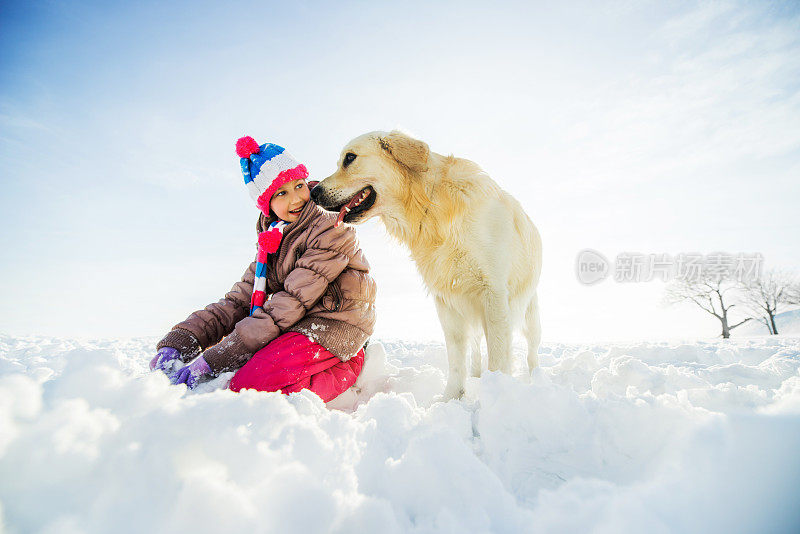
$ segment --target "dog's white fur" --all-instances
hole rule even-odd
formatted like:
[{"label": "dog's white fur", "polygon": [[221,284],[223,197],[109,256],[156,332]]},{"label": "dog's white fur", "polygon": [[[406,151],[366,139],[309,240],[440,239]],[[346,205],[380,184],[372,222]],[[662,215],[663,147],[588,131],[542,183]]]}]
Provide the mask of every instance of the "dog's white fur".
[{"label": "dog's white fur", "polygon": [[[480,335],[485,335],[488,349],[488,369],[512,373],[512,326],[520,324],[528,345],[528,365],[531,372],[538,364],[537,353],[541,334],[536,290],[541,270],[541,239],[538,231],[517,201],[502,189],[473,161],[432,153],[426,144],[399,131],[367,133],[350,141],[342,151],[337,171],[322,181],[312,192],[312,197],[325,209],[338,209],[369,185],[374,191],[374,203],[366,211],[349,213],[344,222],[359,223],[378,216],[390,234],[408,247],[426,286],[435,299],[437,312],[445,335],[449,364],[449,373],[443,399],[459,398],[464,394],[467,349],[472,349],[472,376],[481,376]],[[346,154],[355,154],[355,159],[345,167]]]}]

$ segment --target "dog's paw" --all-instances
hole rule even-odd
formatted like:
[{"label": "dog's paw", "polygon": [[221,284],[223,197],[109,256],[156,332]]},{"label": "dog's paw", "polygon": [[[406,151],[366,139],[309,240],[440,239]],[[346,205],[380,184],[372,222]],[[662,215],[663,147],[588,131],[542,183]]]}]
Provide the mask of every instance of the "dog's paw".
[{"label": "dog's paw", "polygon": [[451,400],[458,400],[462,399],[465,393],[464,388],[454,389],[445,389],[444,394],[434,396],[433,401],[434,403],[439,402],[447,403]]},{"label": "dog's paw", "polygon": [[539,366],[538,366],[531,370],[529,374],[530,378],[530,383],[534,385],[548,385],[552,383],[552,382],[548,374]]}]

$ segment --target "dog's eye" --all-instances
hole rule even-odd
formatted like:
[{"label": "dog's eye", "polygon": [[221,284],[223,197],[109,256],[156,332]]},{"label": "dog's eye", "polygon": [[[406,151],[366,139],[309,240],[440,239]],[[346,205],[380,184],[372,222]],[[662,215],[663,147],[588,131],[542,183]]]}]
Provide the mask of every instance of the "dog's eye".
[{"label": "dog's eye", "polygon": [[346,167],[353,162],[356,158],[356,154],[352,153],[347,153],[343,161],[343,167]]}]

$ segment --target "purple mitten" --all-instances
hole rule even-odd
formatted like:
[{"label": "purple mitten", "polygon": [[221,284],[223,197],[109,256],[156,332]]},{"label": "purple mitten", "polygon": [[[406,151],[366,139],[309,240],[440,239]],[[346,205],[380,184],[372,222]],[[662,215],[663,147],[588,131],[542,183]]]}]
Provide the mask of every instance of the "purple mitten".
[{"label": "purple mitten", "polygon": [[174,360],[179,358],[180,354],[177,349],[170,347],[162,347],[157,353],[157,355],[151,360],[150,365],[151,370],[159,369],[165,372],[167,372],[168,365]]},{"label": "purple mitten", "polygon": [[194,388],[202,377],[206,375],[211,374],[211,370],[208,364],[202,355],[191,363],[175,372],[169,377],[172,384],[180,384],[185,383],[189,389],[194,389]]}]

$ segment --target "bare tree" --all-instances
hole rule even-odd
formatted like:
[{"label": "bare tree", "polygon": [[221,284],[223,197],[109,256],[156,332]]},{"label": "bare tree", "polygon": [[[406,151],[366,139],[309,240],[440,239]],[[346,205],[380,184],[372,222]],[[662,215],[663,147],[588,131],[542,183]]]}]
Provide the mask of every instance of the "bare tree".
[{"label": "bare tree", "polygon": [[718,277],[703,273],[692,279],[678,278],[670,282],[666,289],[665,300],[666,304],[675,304],[688,301],[693,303],[720,321],[722,331],[721,335],[725,339],[729,339],[731,330],[749,321],[751,317],[746,318],[734,324],[729,324],[729,311],[737,305],[731,302],[735,297],[738,288],[736,280]]},{"label": "bare tree", "polygon": [[741,285],[741,290],[744,302],[750,312],[752,317],[765,324],[771,334],[778,334],[775,317],[784,308],[791,305],[800,304],[800,282],[798,282],[797,276],[792,273],[775,269],[771,269],[757,278]]}]

